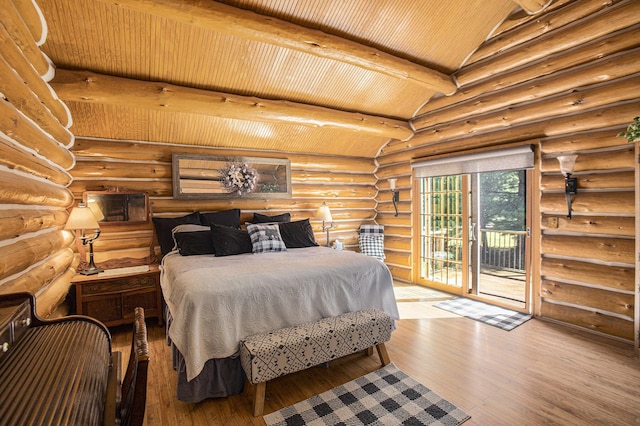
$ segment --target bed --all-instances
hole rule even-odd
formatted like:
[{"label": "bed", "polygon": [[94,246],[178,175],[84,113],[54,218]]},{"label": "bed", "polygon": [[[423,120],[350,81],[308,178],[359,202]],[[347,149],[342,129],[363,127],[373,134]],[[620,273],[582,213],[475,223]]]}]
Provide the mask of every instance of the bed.
[{"label": "bed", "polygon": [[399,318],[389,269],[380,260],[356,252],[335,250],[327,247],[312,246],[255,254],[247,253],[222,257],[211,254],[184,256],[175,250],[164,256],[162,263],[161,285],[167,308],[167,338],[173,349],[174,367],[178,373],[178,399],[187,402],[197,402],[207,398],[220,397],[242,392],[245,381],[238,355],[240,340],[246,336],[367,308],[378,308],[395,319]]}]

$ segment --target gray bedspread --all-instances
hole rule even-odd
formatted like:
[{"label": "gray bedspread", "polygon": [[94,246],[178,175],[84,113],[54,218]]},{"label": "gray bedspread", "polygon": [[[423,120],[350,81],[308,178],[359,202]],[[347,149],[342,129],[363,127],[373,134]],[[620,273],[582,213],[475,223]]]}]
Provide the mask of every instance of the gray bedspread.
[{"label": "gray bedspread", "polygon": [[240,340],[250,335],[363,309],[376,308],[385,312],[395,319],[399,319],[390,272],[384,263],[374,258],[350,251],[339,251],[324,247],[309,247],[279,252],[218,257],[212,255],[182,256],[174,251],[163,258],[161,282],[164,297],[174,319],[169,329],[169,338],[185,358],[187,380],[191,380],[200,374],[208,359],[232,357],[238,351]]}]

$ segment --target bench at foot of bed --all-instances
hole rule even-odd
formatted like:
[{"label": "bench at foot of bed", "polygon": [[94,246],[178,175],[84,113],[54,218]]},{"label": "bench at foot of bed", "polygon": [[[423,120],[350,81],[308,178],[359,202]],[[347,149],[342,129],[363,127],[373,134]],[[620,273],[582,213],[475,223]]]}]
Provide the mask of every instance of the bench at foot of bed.
[{"label": "bench at foot of bed", "polygon": [[316,321],[248,337],[241,342],[240,349],[242,366],[250,383],[256,385],[255,391],[253,416],[259,416],[263,413],[266,385],[266,381],[291,373],[300,371],[365,349],[370,356],[375,345],[383,367],[390,362],[384,343],[390,339],[394,321],[385,313],[376,309],[368,309],[326,318]]}]

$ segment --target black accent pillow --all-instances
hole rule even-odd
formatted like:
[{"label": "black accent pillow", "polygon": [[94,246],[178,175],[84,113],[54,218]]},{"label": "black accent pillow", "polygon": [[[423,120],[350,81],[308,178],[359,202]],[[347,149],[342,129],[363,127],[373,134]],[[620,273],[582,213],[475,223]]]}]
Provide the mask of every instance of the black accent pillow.
[{"label": "black accent pillow", "polygon": [[257,213],[254,213],[253,220],[253,224],[262,223],[268,223],[279,222],[281,223],[286,222],[290,222],[291,218],[291,213],[284,213],[279,215],[271,216],[261,214]]},{"label": "black accent pillow", "polygon": [[202,225],[208,226],[216,224],[217,225],[222,225],[235,228],[240,230],[240,209],[231,209],[227,210],[214,212],[200,213],[200,220]]},{"label": "black accent pillow", "polygon": [[153,217],[152,221],[153,221],[156,231],[157,238],[161,249],[162,257],[168,253],[173,249],[174,243],[172,231],[176,226],[183,224],[200,224],[200,217],[198,212],[193,212],[193,213],[177,218],[163,218]]},{"label": "black accent pillow", "polygon": [[211,225],[211,237],[216,256],[223,256],[236,255],[246,253],[252,253],[252,245],[250,237],[247,231],[245,231],[222,225]]},{"label": "black accent pillow", "polygon": [[211,233],[210,229],[207,231],[179,232],[174,234],[174,237],[177,244],[179,253],[183,256],[198,255],[215,254]]},{"label": "black accent pillow", "polygon": [[287,248],[299,248],[317,246],[319,246],[315,239],[312,227],[308,218],[300,221],[281,223],[278,224],[281,236],[284,243]]}]

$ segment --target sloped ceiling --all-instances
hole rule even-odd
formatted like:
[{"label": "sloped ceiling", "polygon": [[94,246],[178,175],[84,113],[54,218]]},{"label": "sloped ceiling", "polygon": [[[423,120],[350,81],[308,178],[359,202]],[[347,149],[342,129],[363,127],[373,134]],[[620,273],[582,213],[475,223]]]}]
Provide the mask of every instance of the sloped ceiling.
[{"label": "sloped ceiling", "polygon": [[70,108],[74,121],[71,131],[77,136],[210,146],[372,157],[391,139],[409,139],[412,134],[408,121],[430,98],[449,94],[457,89],[452,75],[500,22],[519,6],[512,0],[403,1],[399,0],[271,0],[181,1],[159,0],[37,0],[49,27],[48,37],[42,48],[58,69],[51,85]]}]

